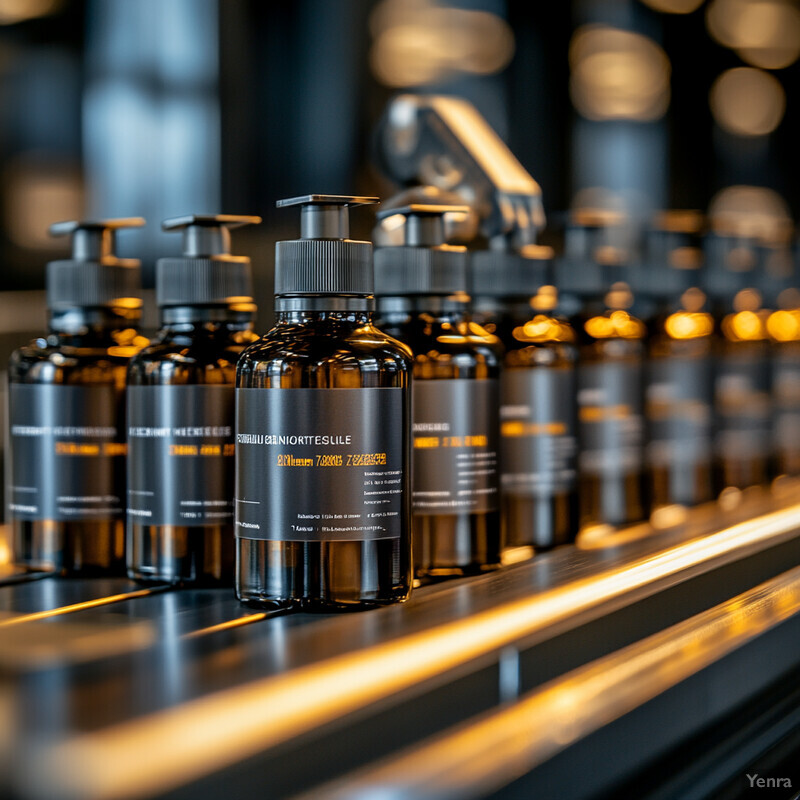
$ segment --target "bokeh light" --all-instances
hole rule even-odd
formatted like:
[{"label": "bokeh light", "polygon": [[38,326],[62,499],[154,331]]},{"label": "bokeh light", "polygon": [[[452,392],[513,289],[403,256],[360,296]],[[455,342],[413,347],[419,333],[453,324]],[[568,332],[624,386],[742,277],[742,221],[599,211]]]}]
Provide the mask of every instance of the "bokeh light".
[{"label": "bokeh light", "polygon": [[370,26],[374,40],[370,55],[371,68],[377,80],[391,87],[415,87],[439,82],[459,73],[492,74],[500,71],[509,63],[514,51],[514,37],[510,26],[496,14],[484,11],[474,11],[434,4],[428,0],[383,0],[375,9],[370,18]]},{"label": "bokeh light", "polygon": [[709,32],[720,44],[735,50],[742,59],[755,66],[767,69],[778,69],[790,66],[800,55],[800,9],[788,0],[713,0],[706,11],[706,21]]},{"label": "bokeh light", "polygon": [[716,194],[710,203],[708,215],[714,230],[718,233],[756,239],[769,243],[783,243],[792,235],[793,225],[787,204],[778,193],[768,188],[742,185],[729,186]]},{"label": "bokeh light", "polygon": [[665,13],[678,14],[688,14],[693,12],[702,5],[703,0],[640,0],[646,5],[654,10]]},{"label": "bokeh light", "polygon": [[782,120],[786,105],[785,93],[779,81],[773,76],[762,70],[746,67],[741,67],[724,71],[713,84],[710,94],[710,101],[712,112],[717,123],[724,129],[731,133],[742,136],[760,136],[768,134],[775,130]]},{"label": "bokeh light", "polygon": [[571,68],[570,92],[573,103],[581,115],[593,120],[627,119],[645,121],[658,119],[666,112],[670,97],[669,79],[671,69],[669,59],[659,45],[643,35],[602,25],[585,25],[576,31],[570,44],[569,57]]},{"label": "bokeh light", "polygon": [[0,25],[10,25],[54,13],[62,5],[62,0],[0,0]]}]

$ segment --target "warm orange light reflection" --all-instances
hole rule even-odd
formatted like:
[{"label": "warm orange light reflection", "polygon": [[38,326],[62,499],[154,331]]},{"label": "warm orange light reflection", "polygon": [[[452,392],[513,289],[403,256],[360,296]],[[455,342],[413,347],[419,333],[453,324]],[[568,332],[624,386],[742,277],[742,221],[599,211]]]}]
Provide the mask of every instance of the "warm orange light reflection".
[{"label": "warm orange light reflection", "polygon": [[161,586],[156,588],[136,590],[128,593],[113,595],[60,607],[46,611],[17,615],[0,619],[0,628],[50,618],[120,602],[139,597],[143,597],[164,590]]},{"label": "warm orange light reflection", "polygon": [[594,338],[598,339],[617,338],[641,338],[645,333],[645,327],[643,323],[623,310],[616,310],[607,315],[593,317],[585,322],[584,327],[587,333]]},{"label": "warm orange light reflection", "polygon": [[378,764],[300,795],[296,800],[312,800],[320,795],[331,800],[380,796],[386,787],[391,787],[392,796],[413,797],[435,791],[436,796],[489,796],[574,743],[618,719],[800,612],[800,568],[796,568],[691,618],[576,669],[525,695],[517,702],[449,730]]},{"label": "warm orange light reflection", "polygon": [[711,335],[714,329],[713,316],[707,313],[677,312],[668,316],[665,322],[666,333],[672,338],[681,340],[699,338]]},{"label": "warm orange light reflection", "polygon": [[[414,685],[493,652],[535,632],[597,605],[742,549],[795,533],[800,505],[794,505],[628,563],[619,564],[598,575],[576,581],[415,633],[194,700],[182,706],[74,738],[40,754],[38,777],[44,786],[61,785],[66,795],[96,800],[129,798],[162,792],[234,763]],[[620,677],[604,667],[603,680]]]},{"label": "warm orange light reflection", "polygon": [[779,310],[772,313],[767,319],[766,325],[769,335],[775,340],[779,342],[787,342],[800,340],[800,310]]},{"label": "warm orange light reflection", "polygon": [[766,325],[761,315],[751,311],[741,311],[735,314],[727,315],[722,322],[722,332],[730,341],[758,341],[767,338]]},{"label": "warm orange light reflection", "polygon": [[258,613],[250,614],[220,623],[216,625],[196,630],[186,634],[181,638],[191,639],[200,637],[226,630],[230,630],[248,625],[265,619],[274,616],[274,612],[260,612]]},{"label": "warm orange light reflection", "polygon": [[547,342],[574,341],[574,333],[569,325],[562,322],[555,318],[544,315],[536,315],[533,319],[513,329],[513,337],[520,342]]}]

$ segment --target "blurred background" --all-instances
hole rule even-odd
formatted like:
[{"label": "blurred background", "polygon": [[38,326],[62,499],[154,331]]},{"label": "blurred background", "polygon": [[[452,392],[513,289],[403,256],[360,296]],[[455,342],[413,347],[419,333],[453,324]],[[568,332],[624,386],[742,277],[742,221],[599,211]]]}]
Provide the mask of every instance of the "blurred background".
[{"label": "blurred background", "polygon": [[[800,5],[794,0],[578,0],[566,3],[519,0],[294,0],[290,3],[223,0],[0,0],[0,365],[16,345],[45,328],[43,284],[46,261],[64,254],[66,241],[49,239],[46,228],[53,221],[90,216],[146,216],[148,228],[121,234],[120,253],[144,260],[146,286],[152,287],[155,259],[178,251],[179,237],[160,232],[162,218],[196,212],[259,213],[266,224],[236,235],[237,249],[253,257],[258,284],[261,330],[270,325],[273,241],[297,236],[295,215],[275,210],[275,199],[312,192],[390,195],[395,191],[374,166],[373,138],[377,121],[392,95],[408,90],[458,95],[473,101],[542,187],[548,224],[543,240],[557,244],[559,227],[568,209],[587,206],[620,209],[643,224],[660,208],[708,209],[786,223],[800,214],[797,143],[800,136]],[[372,211],[354,214],[354,236],[369,237]],[[153,307],[146,297],[148,330],[157,326]]]},{"label": "blurred background", "polygon": [[[392,194],[373,164],[372,140],[375,125],[391,95],[408,90],[459,95],[475,103],[542,187],[549,224],[545,239],[556,237],[564,211],[579,206],[611,206],[645,219],[660,208],[729,208],[789,219],[800,213],[797,144],[800,133],[800,6],[793,0],[581,0],[535,3],[519,0],[295,0],[291,3],[223,0],[0,0],[0,323],[3,357],[24,335],[44,329],[42,291],[45,262],[63,253],[65,241],[48,239],[47,227],[52,221],[87,216],[146,216],[148,228],[121,235],[121,253],[143,258],[147,285],[152,285],[155,258],[177,252],[180,238],[159,232],[165,217],[202,211],[262,214],[265,226],[237,236],[238,248],[255,258],[263,327],[270,322],[272,241],[294,235],[295,216],[274,210],[276,198],[311,192]],[[367,211],[354,216],[358,235],[368,236],[372,218]]]}]

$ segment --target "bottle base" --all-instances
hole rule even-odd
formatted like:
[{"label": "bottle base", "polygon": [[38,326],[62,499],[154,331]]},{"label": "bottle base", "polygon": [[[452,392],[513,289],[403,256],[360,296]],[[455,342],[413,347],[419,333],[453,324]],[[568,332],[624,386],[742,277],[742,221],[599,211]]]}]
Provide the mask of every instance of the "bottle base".
[{"label": "bottle base", "polygon": [[12,520],[11,525],[11,538],[14,561],[22,566],[53,572],[70,577],[125,577],[124,539],[124,525],[122,521],[86,521],[64,522],[53,520]]},{"label": "bottle base", "polygon": [[259,605],[289,607],[302,611],[331,612],[362,610],[401,602],[407,598],[411,589],[411,576],[406,543],[398,539],[384,539],[368,541],[355,540],[324,542],[261,540],[237,538],[236,593],[241,602]]},{"label": "bottle base", "polygon": [[128,577],[138,582],[149,584],[167,584],[178,587],[207,588],[233,587],[234,561],[234,535],[231,527],[222,525],[210,526],[152,526],[137,524],[128,524]]},{"label": "bottle base", "polygon": [[276,598],[241,594],[237,591],[237,598],[245,605],[263,610],[281,610],[323,614],[327,613],[358,612],[389,606],[404,602],[408,599],[410,593],[401,594],[396,597],[378,600],[336,601],[319,598]]},{"label": "bottle base", "polygon": [[478,513],[451,515],[418,515],[414,517],[413,549],[415,576],[422,580],[437,580],[478,575],[498,568],[501,564],[500,511]]}]

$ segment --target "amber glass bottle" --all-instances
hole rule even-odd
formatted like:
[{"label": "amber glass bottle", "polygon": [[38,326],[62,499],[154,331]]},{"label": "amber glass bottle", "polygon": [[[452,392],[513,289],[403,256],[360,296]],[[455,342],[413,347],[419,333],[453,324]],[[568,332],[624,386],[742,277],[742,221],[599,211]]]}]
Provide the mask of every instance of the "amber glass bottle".
[{"label": "amber glass bottle", "polygon": [[577,530],[576,334],[566,319],[556,314],[557,292],[553,285],[552,248],[529,245],[518,251],[498,250],[479,251],[472,255],[472,281],[473,319],[490,332],[498,336],[505,348],[500,398],[501,442],[501,493],[503,537],[505,547],[544,550],[573,540]]},{"label": "amber glass bottle", "polygon": [[641,275],[647,279],[647,291],[655,301],[657,310],[650,320],[645,395],[647,426],[646,462],[650,499],[654,509],[675,504],[690,506],[711,500],[714,496],[712,476],[713,448],[713,354],[715,325],[702,284],[702,251],[698,244],[703,220],[697,212],[672,211],[661,214],[647,234],[647,246]]},{"label": "amber glass bottle", "polygon": [[118,258],[114,253],[115,233],[119,228],[142,226],[145,220],[135,219],[59,223],[51,227],[51,235],[72,235],[72,258],[48,264],[47,279],[49,334],[14,352],[9,365],[9,413],[11,464],[8,496],[14,559],[23,565],[75,574],[124,574],[125,452],[124,403],[125,375],[129,360],[147,341],[136,330],[141,316],[139,260]]},{"label": "amber glass bottle", "polygon": [[731,487],[740,489],[766,482],[769,477],[769,467],[772,450],[771,426],[772,414],[769,336],[767,330],[768,310],[763,307],[762,295],[757,286],[756,264],[757,258],[755,240],[722,231],[708,234],[706,238],[707,290],[712,300],[719,332],[716,343],[716,365],[714,390],[716,427],[715,438],[716,487],[718,491]]},{"label": "amber glass bottle", "polygon": [[401,601],[408,597],[412,583],[409,446],[411,361],[409,350],[373,325],[373,268],[371,243],[348,240],[348,207],[377,201],[373,198],[312,195],[279,202],[279,206],[302,206],[302,239],[276,244],[276,326],[242,354],[237,370],[236,477],[237,597],[258,605],[292,606],[314,611],[360,609]]},{"label": "amber glass bottle", "polygon": [[499,339],[468,318],[468,256],[465,248],[444,245],[444,214],[463,210],[461,206],[412,205],[382,212],[381,217],[405,218],[405,245],[377,249],[375,263],[379,327],[409,346],[414,354],[413,489],[414,561],[416,574],[422,579],[473,574],[498,566],[501,556],[498,466],[499,442],[499,375],[502,350]]},{"label": "amber glass bottle", "polygon": [[561,308],[569,314],[578,338],[579,352],[578,381],[579,484],[581,525],[600,524],[621,525],[641,520],[646,513],[643,460],[644,447],[643,387],[646,326],[632,311],[635,299],[628,282],[614,279],[624,275],[628,256],[622,239],[618,237],[622,229],[618,219],[583,214],[573,218],[566,231],[565,252],[557,267],[557,284],[560,290]]},{"label": "amber glass bottle", "polygon": [[243,349],[259,338],[253,331],[254,305],[250,258],[230,254],[230,228],[261,222],[259,217],[213,215],[184,217],[165,221],[163,229],[183,231],[183,256],[158,260],[156,292],[162,327],[154,341],[131,361],[128,377],[128,576],[141,581],[193,585],[233,585],[234,569],[233,495],[234,485],[234,391],[236,363]]}]

